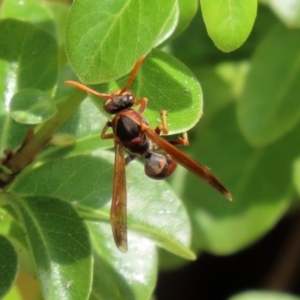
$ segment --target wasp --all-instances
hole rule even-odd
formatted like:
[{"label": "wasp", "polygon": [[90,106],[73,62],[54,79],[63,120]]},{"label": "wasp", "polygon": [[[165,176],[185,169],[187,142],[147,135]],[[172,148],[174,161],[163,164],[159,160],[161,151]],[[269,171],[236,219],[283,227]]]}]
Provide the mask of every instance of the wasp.
[{"label": "wasp", "polygon": [[[178,145],[188,145],[187,133],[183,133],[183,138],[171,141],[165,140],[160,133],[168,134],[167,123],[167,112],[162,109],[162,123],[158,125],[155,129],[150,128],[148,121],[142,115],[147,106],[148,98],[142,98],[137,100],[135,96],[129,89],[134,80],[140,66],[146,56],[142,56],[136,63],[124,88],[120,90],[107,94],[98,92],[80,83],[73,81],[66,81],[65,84],[73,86],[105,100],[104,103],[104,110],[110,114],[115,115],[106,124],[103,129],[101,135],[101,139],[113,139],[115,154],[112,199],[110,214],[110,218],[115,244],[121,252],[126,252],[128,247],[127,238],[127,206],[126,177],[125,168],[127,164],[141,156],[145,158],[145,171],[146,175],[153,179],[163,179],[169,177],[174,171],[178,163],[194,174],[202,179],[223,194],[227,199],[232,200],[231,194],[219,181],[208,168],[188,156],[176,147]],[[107,133],[110,127],[112,132]],[[132,108],[137,107],[136,111]]]}]

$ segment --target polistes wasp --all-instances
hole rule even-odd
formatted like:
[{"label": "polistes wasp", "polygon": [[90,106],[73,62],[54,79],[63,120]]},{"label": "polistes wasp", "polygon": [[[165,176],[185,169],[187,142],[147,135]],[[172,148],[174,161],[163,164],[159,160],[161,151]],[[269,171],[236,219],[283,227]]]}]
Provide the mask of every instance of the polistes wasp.
[{"label": "polistes wasp", "polygon": [[[116,244],[120,251],[127,252],[127,204],[126,183],[125,166],[133,160],[141,156],[145,157],[145,172],[148,177],[155,179],[164,179],[171,175],[175,170],[178,163],[205,181],[224,195],[227,199],[232,200],[231,194],[219,181],[208,168],[197,162],[178,149],[175,145],[188,145],[187,134],[177,140],[168,141],[160,136],[161,133],[168,134],[166,118],[166,111],[162,111],[162,123],[154,130],[150,128],[147,120],[141,116],[147,106],[148,98],[143,98],[136,100],[134,95],[129,89],[145,56],[142,56],[136,63],[124,88],[115,92],[108,94],[100,93],[75,81],[66,81],[65,84],[70,85],[83,90],[91,94],[99,97],[105,99],[104,106],[105,111],[115,116],[109,121],[108,121],[104,127],[101,134],[102,139],[114,139],[115,158],[114,167],[113,190],[110,217],[113,235]],[[133,110],[132,106],[139,106],[138,110]],[[108,128],[112,128],[112,133],[107,133]],[[125,159],[125,149],[128,155]],[[159,149],[163,151],[156,151]]]}]

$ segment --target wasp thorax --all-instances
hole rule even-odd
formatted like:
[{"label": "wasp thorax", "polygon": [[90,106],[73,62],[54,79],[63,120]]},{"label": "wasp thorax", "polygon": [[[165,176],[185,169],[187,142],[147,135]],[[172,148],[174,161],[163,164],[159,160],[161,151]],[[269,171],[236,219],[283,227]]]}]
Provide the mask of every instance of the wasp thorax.
[{"label": "wasp thorax", "polygon": [[104,104],[104,108],[107,112],[111,114],[115,114],[123,110],[131,107],[134,105],[135,99],[134,95],[130,92],[126,92],[122,94],[113,94],[111,98],[107,99]]}]

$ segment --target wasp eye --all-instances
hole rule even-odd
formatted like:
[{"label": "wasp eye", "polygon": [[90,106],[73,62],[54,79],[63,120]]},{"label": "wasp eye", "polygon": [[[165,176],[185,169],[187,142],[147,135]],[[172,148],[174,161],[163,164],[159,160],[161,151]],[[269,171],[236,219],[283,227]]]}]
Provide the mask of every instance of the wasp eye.
[{"label": "wasp eye", "polygon": [[133,96],[130,94],[122,96],[117,100],[124,105],[129,104],[127,103],[132,103]]}]

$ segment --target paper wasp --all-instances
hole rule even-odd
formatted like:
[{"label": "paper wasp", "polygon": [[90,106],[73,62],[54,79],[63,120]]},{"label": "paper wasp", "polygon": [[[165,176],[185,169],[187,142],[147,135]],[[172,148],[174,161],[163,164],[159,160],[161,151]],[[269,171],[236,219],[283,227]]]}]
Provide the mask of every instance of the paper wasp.
[{"label": "paper wasp", "polygon": [[[162,111],[162,123],[154,130],[150,128],[147,120],[141,116],[146,109],[148,98],[143,98],[136,100],[134,95],[129,89],[145,56],[142,56],[136,63],[124,88],[115,92],[108,94],[100,93],[75,81],[65,81],[66,84],[76,87],[101,98],[105,99],[104,106],[105,111],[114,115],[112,120],[108,121],[104,127],[101,134],[102,139],[114,139],[115,158],[112,201],[110,215],[112,229],[115,242],[120,251],[127,252],[127,204],[126,183],[125,166],[133,160],[141,156],[145,157],[145,171],[146,175],[154,179],[163,179],[171,175],[175,169],[178,163],[205,181],[224,195],[227,199],[232,200],[231,195],[212,173],[209,169],[194,160],[175,147],[175,145],[188,145],[186,133],[181,140],[167,141],[159,135],[162,133],[168,133],[166,118],[166,111]],[[112,128],[112,133],[107,133],[108,128]],[[132,106],[139,106],[137,110],[133,110]],[[129,153],[125,159],[125,150]]]}]

